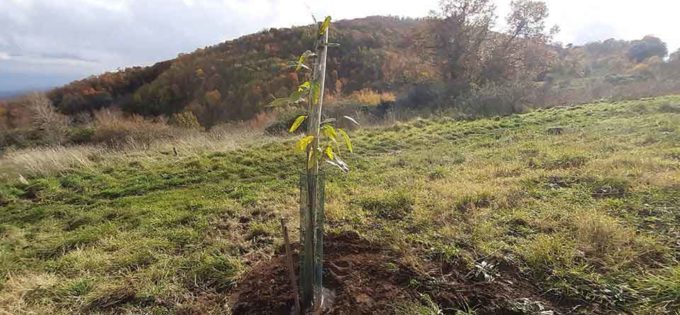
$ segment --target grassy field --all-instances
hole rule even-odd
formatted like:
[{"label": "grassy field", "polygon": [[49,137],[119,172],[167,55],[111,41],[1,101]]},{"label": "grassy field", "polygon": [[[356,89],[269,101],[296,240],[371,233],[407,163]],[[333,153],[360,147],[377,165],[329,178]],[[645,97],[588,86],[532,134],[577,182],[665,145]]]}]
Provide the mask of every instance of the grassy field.
[{"label": "grassy field", "polygon": [[[327,230],[331,232],[356,231],[362,238],[398,252],[413,264],[432,259],[455,261],[467,271],[477,270],[482,262],[506,262],[549,295],[579,306],[573,312],[598,313],[672,314],[680,309],[680,103],[680,96],[670,96],[629,102],[593,104],[536,111],[521,115],[464,122],[444,118],[421,120],[354,132],[356,153],[346,159],[353,169],[347,176],[329,169],[326,192]],[[302,159],[292,151],[294,139],[271,139],[233,149],[180,152],[178,156],[162,150],[133,154],[88,151],[72,161],[81,167],[64,162],[54,171],[48,164],[28,167],[22,183],[15,176],[0,183],[0,314],[145,313],[216,313],[230,310],[226,296],[255,263],[272,258],[281,245],[278,215],[296,218],[298,210],[298,180]],[[427,313],[438,307],[421,301],[395,301],[395,310]],[[7,174],[21,172],[23,165],[18,164],[4,167]],[[501,281],[502,271],[482,270]]]}]

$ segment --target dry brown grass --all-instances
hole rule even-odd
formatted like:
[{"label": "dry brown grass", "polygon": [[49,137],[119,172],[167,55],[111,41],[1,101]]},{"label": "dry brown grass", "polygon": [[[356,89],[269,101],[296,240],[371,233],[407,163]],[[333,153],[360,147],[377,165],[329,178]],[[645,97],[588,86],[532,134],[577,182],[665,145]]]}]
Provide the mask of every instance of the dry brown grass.
[{"label": "dry brown grass", "polygon": [[0,291],[0,315],[39,314],[54,314],[54,305],[40,303],[40,301],[31,301],[32,293],[48,290],[54,287],[58,282],[58,278],[53,275],[45,273],[34,274],[10,276],[4,285],[2,291]]},{"label": "dry brown grass", "polygon": [[575,217],[574,223],[579,246],[586,255],[591,255],[597,257],[601,257],[608,254],[620,256],[624,254],[631,244],[635,236],[634,231],[626,227],[612,217],[596,211],[584,211]]},{"label": "dry brown grass", "polygon": [[0,158],[0,178],[16,178],[20,175],[29,176],[35,176],[52,173],[71,168],[91,168],[95,166],[100,158],[108,149],[100,146],[72,146],[70,147],[58,146],[53,147],[35,148],[31,148],[8,152]]},{"label": "dry brown grass", "polygon": [[376,92],[370,89],[363,89],[354,93],[349,97],[354,101],[361,104],[368,105],[377,105],[383,102],[393,102],[397,99],[394,94],[390,92],[381,92],[383,93]]},{"label": "dry brown grass", "polygon": [[127,118],[119,111],[106,109],[98,111],[94,115],[95,130],[91,140],[96,143],[103,143],[113,147],[117,147],[132,144],[148,144],[159,139],[166,139],[176,137],[179,129],[173,128],[161,120],[150,120],[138,115],[133,115]]},{"label": "dry brown grass", "polygon": [[[172,138],[155,138],[156,134],[152,133],[149,129],[140,128],[138,123],[127,120],[107,119],[107,130],[115,131],[116,126],[121,127],[124,133],[133,129],[135,134],[145,132],[150,132],[142,137],[128,137],[125,141],[115,146],[99,144],[67,146],[38,147],[15,150],[11,150],[0,156],[0,179],[13,181],[18,180],[19,176],[34,177],[49,175],[58,173],[71,169],[83,168],[88,169],[116,165],[132,160],[153,162],[162,159],[167,155],[176,153],[182,156],[190,156],[208,152],[221,152],[230,151],[251,143],[272,141],[275,137],[267,136],[259,129],[250,128],[250,122],[219,125],[206,132],[202,132],[195,130],[175,130]],[[156,124],[143,122],[142,125]],[[171,128],[166,126],[161,128]]]}]

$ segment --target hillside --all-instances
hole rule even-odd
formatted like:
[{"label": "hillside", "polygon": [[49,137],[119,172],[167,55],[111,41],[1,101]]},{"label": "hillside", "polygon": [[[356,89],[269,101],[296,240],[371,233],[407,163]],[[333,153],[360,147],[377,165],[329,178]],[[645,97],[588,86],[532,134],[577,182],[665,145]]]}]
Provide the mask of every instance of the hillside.
[{"label": "hillside", "polygon": [[[676,227],[680,224],[680,96],[670,96],[644,100],[541,110],[519,115],[463,122],[445,118],[422,120],[354,132],[356,153],[347,162],[355,168],[347,176],[330,169],[326,191],[327,233],[327,283],[336,293],[334,312],[421,314],[440,310],[484,314],[546,310],[587,314],[665,314],[680,309],[680,236]],[[14,179],[0,183],[0,309],[7,313],[70,314],[80,312],[117,313],[187,313],[281,311],[292,303],[282,263],[278,216],[298,217],[297,170],[302,158],[293,152],[293,139],[275,138],[232,150],[172,153],[152,150],[143,154],[96,151],[81,156],[70,150],[73,162],[36,169],[9,155],[0,160],[1,173],[22,172],[26,178],[24,183]],[[296,222],[289,223],[297,239]]]},{"label": "hillside", "polygon": [[[544,43],[520,42],[511,54],[505,47],[500,55],[495,51],[497,43],[504,40],[505,34],[492,32],[482,40],[485,44],[466,61],[470,63],[453,74],[446,72],[453,52],[462,48],[436,46],[450,32],[449,25],[433,32],[432,20],[374,16],[336,22],[331,39],[341,47],[332,49],[328,65],[327,94],[336,98],[363,90],[401,94],[406,96],[403,103],[407,106],[430,106],[432,95],[478,93],[501,97],[506,101],[520,94],[522,103],[537,106],[582,103],[603,98],[631,98],[672,93],[680,90],[680,53],[673,53],[667,62],[662,59],[669,54],[664,43],[653,35],[632,41],[610,39],[580,46]],[[85,111],[90,112],[104,107],[117,106],[129,113],[149,116],[170,115],[184,111],[191,111],[203,126],[210,127],[221,122],[250,119],[276,97],[285,96],[300,83],[300,77],[287,65],[301,53],[313,46],[314,26],[272,29],[180,55],[176,59],[160,62],[150,67],[136,67],[92,77],[55,89],[49,93],[50,99],[61,112],[72,115]],[[469,71],[478,72],[482,76],[463,85],[446,78]],[[425,84],[430,91],[411,90]],[[481,88],[482,92],[474,91],[474,86]],[[522,88],[513,85],[529,85]]]},{"label": "hillside", "polygon": [[[50,92],[50,97],[57,108],[66,113],[71,114],[88,109],[95,109],[116,104],[129,112],[147,115],[171,114],[188,109],[195,113],[201,123],[209,127],[219,121],[249,119],[275,97],[287,96],[290,90],[299,84],[298,75],[287,65],[303,52],[314,46],[314,27],[307,26],[287,29],[273,29],[250,35],[180,56],[176,59],[157,64],[150,68],[135,68],[119,73],[110,73],[76,82]],[[423,21],[385,17],[370,17],[360,19],[335,22],[332,39],[341,46],[334,49],[329,60],[327,87],[331,93],[349,93],[366,88],[378,90],[390,90],[431,77],[433,71],[417,61],[419,57],[419,46],[414,44]]]}]

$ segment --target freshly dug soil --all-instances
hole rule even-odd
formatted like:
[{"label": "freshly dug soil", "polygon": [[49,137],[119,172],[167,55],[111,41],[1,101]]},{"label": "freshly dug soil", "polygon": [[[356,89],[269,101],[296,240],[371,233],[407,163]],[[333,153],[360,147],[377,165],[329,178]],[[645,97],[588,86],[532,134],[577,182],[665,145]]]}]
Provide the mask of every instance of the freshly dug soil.
[{"label": "freshly dug soil", "polygon": [[[326,314],[391,314],[400,313],[399,306],[407,302],[422,301],[425,293],[448,314],[471,307],[478,314],[522,314],[526,311],[516,306],[523,301],[533,303],[557,314],[566,313],[567,305],[559,305],[542,296],[534,285],[507,266],[500,266],[501,278],[489,282],[470,275],[468,271],[460,266],[427,261],[426,266],[414,267],[397,254],[363,240],[356,234],[347,233],[336,235],[327,235],[324,241],[324,286],[334,293],[332,304]],[[285,267],[285,257],[283,254],[254,266],[252,270],[243,277],[229,298],[234,314],[291,314],[294,298]],[[297,253],[294,258],[297,265]]]}]

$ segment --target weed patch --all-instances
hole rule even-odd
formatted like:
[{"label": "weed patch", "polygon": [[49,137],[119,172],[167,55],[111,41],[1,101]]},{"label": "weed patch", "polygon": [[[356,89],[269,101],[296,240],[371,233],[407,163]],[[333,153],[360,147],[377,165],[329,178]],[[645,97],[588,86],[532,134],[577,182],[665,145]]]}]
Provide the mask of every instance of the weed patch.
[{"label": "weed patch", "polygon": [[394,193],[390,193],[380,196],[374,196],[362,198],[358,202],[361,208],[372,213],[381,218],[391,220],[399,220],[403,219],[413,211],[414,199],[411,195],[405,192],[398,192]]}]

